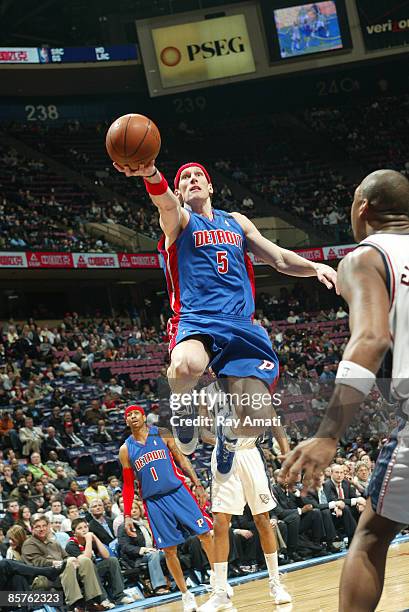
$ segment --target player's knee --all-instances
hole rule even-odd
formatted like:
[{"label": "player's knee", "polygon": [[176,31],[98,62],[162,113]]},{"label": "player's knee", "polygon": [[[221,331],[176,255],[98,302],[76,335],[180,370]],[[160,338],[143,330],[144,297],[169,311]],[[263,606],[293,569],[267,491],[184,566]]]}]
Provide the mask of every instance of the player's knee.
[{"label": "player's knee", "polygon": [[196,378],[200,376],[203,372],[203,364],[201,359],[197,356],[191,354],[185,355],[182,354],[177,356],[173,359],[168,371],[169,378]]},{"label": "player's knee", "polygon": [[230,524],[230,520],[228,517],[220,515],[221,514],[215,514],[214,519],[213,527],[216,537],[221,536],[228,533],[229,528]]},{"label": "player's knee", "polygon": [[177,547],[175,546],[171,546],[173,547],[168,547],[163,549],[166,558],[169,559],[177,557]]},{"label": "player's knee", "polygon": [[253,515],[254,522],[258,530],[270,529],[272,527],[271,526],[268,515],[263,513],[264,514]]}]

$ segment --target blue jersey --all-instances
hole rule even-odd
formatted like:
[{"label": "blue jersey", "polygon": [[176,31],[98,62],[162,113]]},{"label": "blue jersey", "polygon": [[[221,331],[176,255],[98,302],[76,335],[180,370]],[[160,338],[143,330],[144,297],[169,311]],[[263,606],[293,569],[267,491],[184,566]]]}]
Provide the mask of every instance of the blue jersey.
[{"label": "blue jersey", "polygon": [[167,283],[171,306],[176,315],[219,315],[245,318],[250,319],[254,312],[254,275],[252,265],[247,253],[246,239],[243,230],[239,224],[228,212],[212,209],[213,220],[189,211],[190,218],[186,227],[180,234],[175,242],[166,250],[164,235],[157,246],[164,258]]},{"label": "blue jersey", "polygon": [[155,496],[164,495],[179,488],[183,483],[183,476],[179,473],[177,468],[174,463],[173,458],[167,446],[161,437],[157,426],[151,426],[145,444],[139,442],[131,435],[126,440],[129,458],[138,480],[140,488],[141,498],[146,499]]}]

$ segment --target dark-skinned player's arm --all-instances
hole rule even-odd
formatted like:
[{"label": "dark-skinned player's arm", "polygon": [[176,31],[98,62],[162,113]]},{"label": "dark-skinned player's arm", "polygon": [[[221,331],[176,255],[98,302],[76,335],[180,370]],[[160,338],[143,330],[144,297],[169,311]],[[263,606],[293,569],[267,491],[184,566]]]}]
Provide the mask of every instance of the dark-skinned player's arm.
[{"label": "dark-skinned player's arm", "polygon": [[119,454],[119,459],[122,465],[123,481],[123,487],[122,492],[124,507],[124,527],[128,536],[132,537],[136,537],[136,533],[131,516],[132,506],[134,499],[135,492],[134,489],[134,473],[129,458],[128,450],[126,444],[124,444],[120,447]]},{"label": "dark-skinned player's arm", "polygon": [[246,237],[248,248],[253,254],[267,264],[273,267],[280,273],[292,276],[301,277],[315,277],[329,289],[335,288],[338,294],[337,281],[337,274],[335,270],[329,266],[323,264],[311,262],[291,251],[282,248],[276,245],[264,237],[253,223],[248,218],[241,214],[235,212],[231,215],[235,218],[242,228]]},{"label": "dark-skinned player's arm", "polygon": [[[285,456],[290,452],[290,447],[285,429],[282,425],[276,424],[271,427],[273,436],[277,442],[280,448],[280,454],[277,458],[281,463],[283,461]],[[272,419],[276,419],[277,424],[278,422],[278,418],[276,412],[272,404]]]},{"label": "dark-skinned player's arm", "polygon": [[328,466],[334,457],[338,440],[343,435],[357,413],[362,402],[371,390],[385,354],[390,347],[389,316],[390,301],[387,288],[385,266],[379,252],[371,247],[360,247],[342,261],[338,270],[338,280],[341,292],[349,306],[351,336],[338,369],[335,389],[322,422],[314,438],[301,443],[289,454],[283,466],[284,473],[290,473],[290,480],[304,469],[307,482],[313,478],[317,480],[319,471]]},{"label": "dark-skinned player's arm", "polygon": [[169,187],[166,181],[155,165],[155,160],[153,160],[146,166],[142,165],[136,170],[131,170],[128,165],[123,167],[115,162],[113,164],[118,171],[123,173],[128,177],[143,177],[150,197],[153,203],[158,209],[160,216],[160,225],[165,235],[172,242],[176,239],[181,230],[186,226],[189,220],[189,214],[181,205],[180,201]]},{"label": "dark-skinned player's arm", "polygon": [[207,501],[205,491],[190,461],[178,448],[170,431],[164,428],[159,428],[159,432],[163,440],[166,444],[176,463],[181,469],[185,475],[187,475],[196,489],[196,495],[199,506],[203,507]]}]

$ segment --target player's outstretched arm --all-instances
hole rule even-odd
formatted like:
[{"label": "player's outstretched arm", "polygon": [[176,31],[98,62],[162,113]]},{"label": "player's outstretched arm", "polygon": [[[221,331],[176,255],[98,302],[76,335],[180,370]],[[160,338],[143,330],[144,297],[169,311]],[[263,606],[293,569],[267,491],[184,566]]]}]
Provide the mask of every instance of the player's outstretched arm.
[{"label": "player's outstretched arm", "polygon": [[301,443],[290,453],[283,466],[284,472],[288,472],[294,477],[304,469],[307,481],[330,464],[335,454],[337,442],[351,423],[364,399],[368,394],[375,381],[375,376],[390,345],[389,320],[389,309],[390,303],[386,283],[386,274],[381,255],[372,247],[361,247],[346,257],[340,264],[338,277],[341,293],[349,305],[351,337],[345,350],[337,376],[337,384],[320,427],[314,438]]},{"label": "player's outstretched arm", "polygon": [[[353,363],[376,375],[384,357],[391,344],[389,328],[389,312],[390,302],[387,288],[385,267],[380,253],[371,247],[361,247],[342,260],[339,268],[341,293],[349,306],[349,325],[351,334],[350,339],[345,349],[342,360]],[[339,439],[343,434],[352,421],[359,406],[365,396],[349,385],[347,377],[344,384],[338,384],[332,397],[317,435],[324,436],[330,436]],[[355,392],[356,402],[352,401],[354,398],[351,392]]]},{"label": "player's outstretched arm", "polygon": [[181,469],[185,475],[187,475],[196,489],[196,495],[200,506],[205,505],[206,499],[204,489],[190,461],[179,449],[176,444],[170,431],[164,428],[160,428],[159,431],[162,438],[167,445],[176,463]]},{"label": "player's outstretched arm", "polygon": [[123,479],[123,487],[122,492],[124,507],[124,523],[126,534],[132,537],[136,537],[136,534],[131,517],[132,506],[134,499],[134,473],[129,458],[128,450],[126,444],[124,444],[120,447],[119,454],[119,459],[122,465]]},{"label": "player's outstretched arm", "polygon": [[316,276],[328,289],[335,288],[338,294],[337,283],[337,274],[335,270],[328,265],[311,262],[291,251],[280,247],[276,245],[264,237],[253,223],[246,217],[239,213],[232,213],[232,215],[238,222],[241,226],[245,234],[249,250],[256,256],[269,265],[273,267],[279,272],[287,275],[301,277],[311,277]]},{"label": "player's outstretched arm", "polygon": [[152,160],[147,166],[139,165],[138,169],[133,170],[128,166],[121,166],[115,162],[113,164],[118,171],[123,173],[128,177],[140,177],[144,179],[146,187],[152,202],[158,208],[160,215],[160,225],[165,235],[173,240],[186,225],[189,220],[189,215],[183,208],[179,200],[169,187],[166,180],[155,166],[155,160]]}]

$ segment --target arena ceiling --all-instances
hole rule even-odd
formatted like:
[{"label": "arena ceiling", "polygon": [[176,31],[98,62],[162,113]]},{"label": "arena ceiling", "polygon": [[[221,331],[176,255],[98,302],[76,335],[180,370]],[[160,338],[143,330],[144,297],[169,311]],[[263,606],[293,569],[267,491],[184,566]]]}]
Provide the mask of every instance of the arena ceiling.
[{"label": "arena ceiling", "polygon": [[[114,0],[59,0],[19,0],[0,0],[0,46],[59,46],[103,45],[136,42],[135,20],[199,9],[214,8],[226,4],[226,0]],[[230,5],[241,0],[229,0]]]}]

